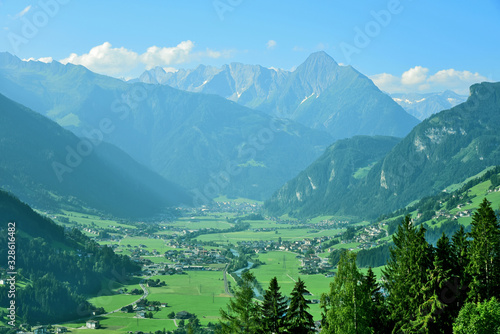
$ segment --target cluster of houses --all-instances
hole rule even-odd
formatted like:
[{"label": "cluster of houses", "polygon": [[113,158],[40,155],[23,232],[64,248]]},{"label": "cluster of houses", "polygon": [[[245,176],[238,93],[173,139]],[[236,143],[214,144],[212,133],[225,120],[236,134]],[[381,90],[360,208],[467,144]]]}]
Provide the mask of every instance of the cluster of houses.
[{"label": "cluster of houses", "polygon": [[53,328],[45,325],[41,326],[35,326],[31,327],[27,324],[22,324],[17,332],[17,334],[45,334],[58,333],[56,334],[63,333],[67,333],[68,329],[65,327],[60,326]]},{"label": "cluster of houses", "polygon": [[381,223],[377,225],[371,225],[364,228],[356,235],[352,241],[356,242],[361,243],[360,248],[368,248],[376,246],[380,244],[380,240],[379,239],[388,235],[388,231],[382,227],[386,224]]},{"label": "cluster of houses", "polygon": [[191,246],[187,249],[182,251],[176,250],[170,250],[165,253],[165,258],[171,261],[177,265],[188,266],[201,266],[213,264],[224,264],[230,262],[220,251],[214,250],[207,250],[200,246],[196,247],[191,247]]},{"label": "cluster of houses", "polygon": [[315,252],[321,250],[321,244],[332,239],[332,237],[328,236],[321,236],[323,237],[306,238],[298,240],[288,241],[290,240],[280,241],[273,240],[265,241],[261,240],[257,241],[239,241],[238,245],[252,250],[256,253],[265,253],[269,251],[280,250],[284,251],[288,251],[297,253],[302,254],[313,251]]},{"label": "cluster of houses", "polygon": [[304,274],[320,274],[329,273],[333,268],[326,258],[321,258],[314,254],[309,254],[304,257],[301,257],[301,263],[302,267],[299,271]]}]

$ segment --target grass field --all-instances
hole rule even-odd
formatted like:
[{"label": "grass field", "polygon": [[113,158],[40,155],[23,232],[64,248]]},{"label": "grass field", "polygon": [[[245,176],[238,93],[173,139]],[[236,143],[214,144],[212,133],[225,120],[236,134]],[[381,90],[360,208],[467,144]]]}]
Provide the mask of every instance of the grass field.
[{"label": "grass field", "polygon": [[193,230],[206,228],[221,229],[227,229],[233,226],[233,224],[228,223],[226,219],[226,215],[217,214],[219,215],[196,216],[188,217],[183,217],[178,219],[174,222],[170,222],[167,224],[163,224],[169,226],[184,229]]},{"label": "grass field", "polygon": [[116,281],[110,280],[105,281],[102,286],[101,290],[98,294],[98,297],[91,298],[89,301],[90,302],[97,307],[103,307],[106,312],[110,312],[120,308],[131,303],[140,298],[140,295],[116,294],[116,290],[126,288],[129,292],[134,289],[138,289],[142,291],[139,285],[141,278],[136,277],[126,284],[122,284]]},{"label": "grass field", "polygon": [[[88,214],[84,214],[76,212],[63,210],[62,213],[57,214],[56,217],[63,217],[69,219],[69,221],[75,221],[80,224],[90,226],[93,222],[97,226],[103,228],[108,228],[111,226],[118,226],[129,229],[135,229],[135,226],[118,223],[117,221],[111,220],[101,219],[101,217],[96,216]],[[62,223],[65,225],[67,224]]]},{"label": "grass field", "polygon": [[189,271],[187,275],[157,276],[151,278],[163,280],[168,284],[165,287],[149,288],[150,293],[148,299],[168,303],[168,307],[163,309],[154,316],[157,318],[167,319],[167,313],[185,311],[196,314],[199,318],[201,323],[216,322],[218,320],[220,308],[225,308],[229,300],[229,296],[225,294],[224,289],[223,272],[195,271]]},{"label": "grass field", "polygon": [[223,244],[230,242],[231,243],[235,243],[239,241],[249,241],[272,240],[277,240],[281,237],[282,241],[289,240],[301,240],[305,238],[311,238],[325,236],[333,236],[342,231],[341,229],[323,230],[301,229],[280,229],[277,231],[265,231],[261,232],[253,231],[246,231],[226,233],[221,233],[202,235],[197,238],[198,240],[208,242],[206,241],[211,241]]},{"label": "grass field", "polygon": [[97,330],[91,329],[80,329],[80,327],[85,326],[85,323],[72,323],[64,324],[64,326],[70,328],[73,333],[84,334],[98,333],[109,334],[123,334],[129,331],[136,332],[136,331],[153,332],[164,329],[167,330],[175,330],[176,327],[173,320],[153,317],[153,319],[139,319],[134,317],[135,313],[126,314],[122,313],[116,313],[111,315],[95,318],[100,321],[101,328]]}]

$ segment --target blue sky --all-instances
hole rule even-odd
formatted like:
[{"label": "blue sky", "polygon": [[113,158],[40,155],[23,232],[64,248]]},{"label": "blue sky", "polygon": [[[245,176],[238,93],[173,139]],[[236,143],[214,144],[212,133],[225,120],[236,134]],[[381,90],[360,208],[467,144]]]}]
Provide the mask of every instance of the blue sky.
[{"label": "blue sky", "polygon": [[390,92],[409,91],[422,92],[452,89],[465,94],[470,83],[481,81],[500,81],[500,0],[465,1],[393,0],[350,1],[324,0],[309,1],[217,0],[193,0],[189,1],[149,0],[138,1],[122,0],[0,0],[0,51],[8,51],[23,59],[54,60],[84,65],[96,72],[123,78],[136,77],[146,69],[156,66],[167,68],[194,68],[200,63],[218,66],[231,62],[241,62],[291,70],[305,60],[310,53],[323,49],[339,63],[351,65],[364,74],[370,76],[379,87]]}]

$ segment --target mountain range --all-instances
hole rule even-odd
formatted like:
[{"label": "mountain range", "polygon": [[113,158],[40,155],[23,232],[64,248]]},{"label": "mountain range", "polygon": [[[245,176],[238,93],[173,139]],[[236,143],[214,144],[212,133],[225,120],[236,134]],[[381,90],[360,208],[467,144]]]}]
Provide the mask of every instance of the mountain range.
[{"label": "mountain range", "polygon": [[110,144],[98,141],[97,135],[93,141],[80,139],[69,131],[43,116],[11,100],[0,94],[0,187],[16,194],[20,199],[39,208],[94,209],[121,217],[147,217],[159,214],[169,206],[184,204],[188,205],[192,204],[192,197],[180,187],[166,180],[134,160],[124,152]]},{"label": "mountain range", "polygon": [[[312,164],[295,178],[288,182],[264,204],[268,212],[274,215],[289,214],[297,216],[310,216],[324,214],[349,215],[364,218],[371,218],[405,206],[415,200],[442,191],[449,185],[461,182],[465,179],[480,172],[487,167],[500,164],[500,88],[500,83],[485,83],[471,85],[470,96],[467,101],[450,109],[442,111],[428,118],[418,125],[404,138],[378,160],[366,159],[374,148],[370,144],[359,145],[360,138],[347,139],[340,146],[337,142],[327,150],[322,157]],[[353,162],[341,179],[336,165],[340,157],[351,151],[357,154],[349,153]],[[354,156],[360,156],[359,162],[354,160]]]},{"label": "mountain range", "polygon": [[457,94],[452,91],[448,90],[440,93],[425,93],[427,94],[412,93],[408,94],[398,93],[390,95],[393,99],[396,102],[406,110],[410,114],[422,121],[432,115],[443,110],[451,108],[466,101],[467,96]]},{"label": "mountain range", "polygon": [[179,185],[194,191],[199,202],[205,203],[212,197],[222,194],[260,199],[265,199],[284,183],[317,158],[334,139],[326,132],[310,129],[291,120],[273,118],[268,114],[250,109],[218,96],[187,92],[169,87],[139,83],[130,84],[120,80],[96,74],[81,66],[57,63],[26,62],[4,52],[0,57],[0,93],[50,118],[81,137],[90,137],[106,122],[112,130],[103,135],[103,140],[117,146],[133,158],[169,180],[175,180]]},{"label": "mountain range", "polygon": [[[196,71],[179,71],[175,73],[178,83],[174,87],[194,91],[189,92],[163,85],[171,74],[155,70],[150,72],[149,82],[126,82],[94,73],[81,66],[53,62],[48,64],[34,61],[24,61],[7,53],[0,53],[0,93],[50,118],[80,137],[92,137],[104,121],[112,130],[103,135],[103,141],[111,143],[140,163],[169,180],[174,180],[181,186],[192,191],[199,202],[206,203],[213,197],[223,194],[232,197],[245,197],[263,200],[319,157],[325,148],[337,139],[357,135],[378,135],[405,136],[418,121],[407,113],[389,97],[383,93],[367,78],[349,66],[340,66],[327,54],[322,52],[313,54],[293,72],[269,69],[258,66],[235,64],[224,66],[223,70],[201,65]],[[223,96],[217,96],[221,87],[233,87]]]},{"label": "mountain range", "polygon": [[385,135],[403,137],[418,123],[417,119],[407,113],[389,97],[375,86],[371,80],[350,66],[341,66],[327,54],[321,51],[312,54],[293,71],[288,71],[254,65],[247,65],[239,63],[232,63],[219,68],[201,65],[193,70],[179,70],[175,72],[168,72],[158,67],[143,73],[136,81],[154,84],[166,85],[188,91],[215,94],[248,107],[259,110],[276,117],[292,119],[310,128],[327,131],[334,139],[348,138],[357,135]]}]

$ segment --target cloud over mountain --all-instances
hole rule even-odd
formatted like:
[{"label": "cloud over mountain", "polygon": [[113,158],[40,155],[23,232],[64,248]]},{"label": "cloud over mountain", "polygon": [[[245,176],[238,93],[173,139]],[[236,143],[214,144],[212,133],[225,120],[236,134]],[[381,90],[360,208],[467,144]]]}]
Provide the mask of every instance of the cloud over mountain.
[{"label": "cloud over mountain", "polygon": [[195,43],[189,40],[180,42],[178,45],[171,47],[165,47],[151,46],[145,52],[141,54],[123,47],[115,48],[108,41],[102,44],[94,47],[87,53],[80,55],[73,53],[68,57],[59,61],[64,64],[71,63],[77,65],[82,65],[95,72],[102,74],[118,77],[127,76],[131,71],[149,69],[159,66],[163,67],[178,64],[186,63],[195,60],[206,58],[217,58],[226,57],[232,52],[227,50],[221,51],[216,51],[207,48],[205,51],[195,51]]},{"label": "cloud over mountain", "polygon": [[391,93],[398,93],[421,92],[421,93],[452,90],[459,94],[468,94],[468,89],[472,84],[486,81],[490,81],[488,78],[478,73],[473,73],[467,70],[461,71],[450,69],[441,70],[429,76],[429,69],[421,66],[416,66],[403,73],[400,77],[387,73],[383,73],[371,76],[370,79],[382,90]]}]

